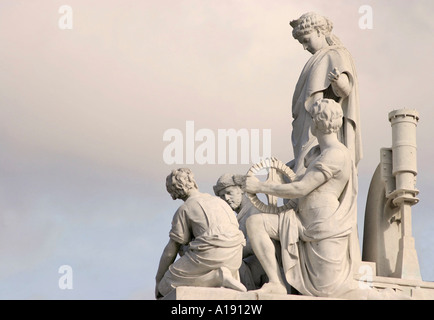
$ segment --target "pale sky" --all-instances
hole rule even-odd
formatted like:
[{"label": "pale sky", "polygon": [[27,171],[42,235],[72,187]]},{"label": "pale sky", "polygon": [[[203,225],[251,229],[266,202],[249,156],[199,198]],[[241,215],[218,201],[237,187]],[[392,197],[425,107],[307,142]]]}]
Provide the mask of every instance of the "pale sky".
[{"label": "pale sky", "polygon": [[[359,166],[359,233],[361,238],[367,190],[373,173],[379,161],[379,148],[391,146],[391,130],[387,115],[391,110],[405,108],[416,109],[420,115],[418,129],[418,185],[420,203],[413,207],[413,230],[423,280],[434,281],[434,238],[431,234],[434,224],[433,206],[434,175],[431,119],[434,115],[429,98],[434,77],[433,63],[434,3],[430,0],[388,0],[338,1],[255,0],[235,1],[200,0],[170,1],[109,0],[37,1],[2,0],[0,4],[0,86],[0,146],[0,209],[0,299],[154,299],[154,279],[161,253],[168,239],[171,218],[181,201],[172,201],[165,189],[165,178],[173,167],[188,166],[194,171],[201,191],[209,193],[220,175],[227,172],[245,173],[251,165],[167,165],[163,159],[163,151],[169,143],[162,140],[167,129],[178,129],[185,133],[186,121],[194,121],[196,130],[204,128],[216,133],[220,129],[271,129],[272,154],[283,161],[291,160],[291,99],[298,76],[310,56],[292,36],[289,22],[309,10],[328,16],[334,23],[334,32],[353,55],[358,73],[362,133],[364,156]],[[58,268],[68,264],[73,270],[73,290],[60,290]],[[59,7],[68,3],[73,11],[73,28],[68,30],[59,29]],[[373,29],[360,29],[361,5],[371,5],[373,12]]]}]

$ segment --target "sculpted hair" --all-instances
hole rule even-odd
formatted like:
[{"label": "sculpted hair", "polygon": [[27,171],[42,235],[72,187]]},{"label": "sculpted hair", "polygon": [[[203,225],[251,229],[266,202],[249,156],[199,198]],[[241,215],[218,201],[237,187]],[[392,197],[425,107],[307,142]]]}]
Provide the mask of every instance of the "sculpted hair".
[{"label": "sculpted hair", "polygon": [[327,133],[337,132],[341,128],[343,121],[343,112],[340,104],[335,101],[331,99],[321,99],[316,101],[312,108],[312,116],[314,124],[319,132],[329,134]]},{"label": "sculpted hair", "polygon": [[168,192],[174,200],[179,199],[184,199],[187,195],[187,191],[193,188],[198,189],[197,183],[194,179],[193,173],[190,169],[186,168],[180,168],[174,170],[167,176],[166,181],[166,188]]},{"label": "sculpted hair", "polygon": [[292,33],[293,37],[297,40],[302,36],[313,32],[317,30],[324,34],[329,45],[340,45],[341,43],[337,37],[331,33],[333,29],[333,25],[332,21],[325,17],[313,12],[309,12],[302,15],[299,19],[291,21],[290,24],[293,29]]}]

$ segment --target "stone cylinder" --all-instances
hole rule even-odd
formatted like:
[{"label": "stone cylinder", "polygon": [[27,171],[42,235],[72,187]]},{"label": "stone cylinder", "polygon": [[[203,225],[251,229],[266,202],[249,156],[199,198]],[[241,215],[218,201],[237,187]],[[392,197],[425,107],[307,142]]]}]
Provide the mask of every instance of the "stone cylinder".
[{"label": "stone cylinder", "polygon": [[406,109],[401,109],[399,110],[395,110],[389,113],[389,121],[391,122],[392,130],[392,172],[396,180],[396,190],[409,191],[415,190],[415,177],[417,174],[417,154],[416,129],[419,118],[418,112],[416,110]]}]

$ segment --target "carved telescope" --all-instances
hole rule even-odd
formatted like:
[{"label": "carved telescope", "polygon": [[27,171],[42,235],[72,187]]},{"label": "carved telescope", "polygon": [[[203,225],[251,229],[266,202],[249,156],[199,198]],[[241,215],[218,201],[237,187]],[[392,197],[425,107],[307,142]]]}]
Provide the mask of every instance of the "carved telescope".
[{"label": "carved telescope", "polygon": [[415,197],[419,192],[415,186],[417,171],[417,156],[416,129],[419,118],[418,111],[409,109],[395,110],[389,113],[389,119],[392,129],[392,173],[395,178],[395,190],[389,195],[389,199],[393,199],[393,203],[398,206],[404,202],[414,204],[420,201]]}]

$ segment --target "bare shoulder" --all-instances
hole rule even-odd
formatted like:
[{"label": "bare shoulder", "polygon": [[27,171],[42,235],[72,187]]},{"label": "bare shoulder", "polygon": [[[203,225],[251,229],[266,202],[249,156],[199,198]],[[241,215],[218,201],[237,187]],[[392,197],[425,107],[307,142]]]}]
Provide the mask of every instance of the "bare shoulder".
[{"label": "bare shoulder", "polygon": [[350,153],[348,149],[343,145],[340,147],[335,147],[327,149],[322,155],[323,161],[327,161],[329,163],[334,163],[339,164],[348,161],[349,158],[350,160]]}]

